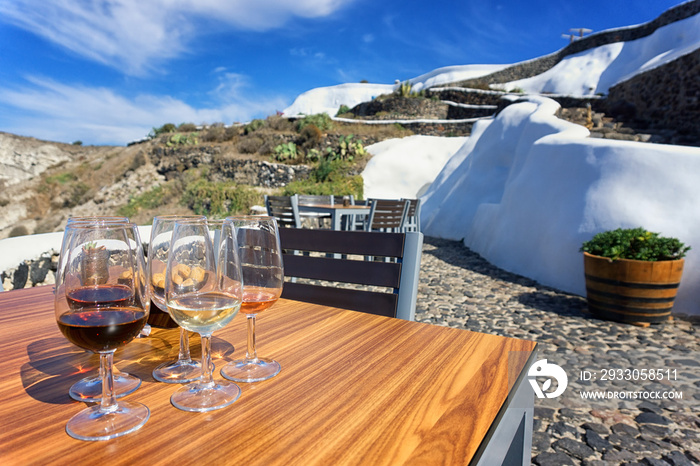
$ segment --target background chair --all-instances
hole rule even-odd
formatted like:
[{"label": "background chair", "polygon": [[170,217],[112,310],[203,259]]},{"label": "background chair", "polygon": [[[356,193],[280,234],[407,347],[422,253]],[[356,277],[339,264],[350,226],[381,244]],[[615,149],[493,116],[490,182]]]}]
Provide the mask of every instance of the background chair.
[{"label": "background chair", "polygon": [[[334,205],[334,195],[314,195],[298,194],[298,206],[319,205]],[[311,220],[314,220],[315,227],[323,228],[326,218],[330,223],[331,216],[330,214],[326,214],[314,212],[306,212],[300,211],[301,217],[307,217]]]},{"label": "background chair", "polygon": [[420,206],[421,204],[420,199],[401,199],[409,202],[408,209],[406,213],[406,217],[402,229],[403,232],[415,231],[420,232]]},{"label": "background chair", "polygon": [[265,205],[269,216],[276,218],[279,226],[282,227],[286,227],[301,228],[301,222],[298,207],[298,199],[297,195],[289,196],[273,196],[265,195]]},{"label": "background chair", "polygon": [[[297,300],[408,320],[414,320],[423,238],[423,234],[418,232],[398,233],[296,229],[280,229],[280,240],[283,251],[284,272],[290,281],[285,282],[281,298]],[[363,260],[367,256],[387,256],[395,260],[391,262]]]},{"label": "background chair", "polygon": [[405,200],[373,199],[369,199],[371,207],[370,212],[364,226],[364,231],[371,231],[398,232],[402,230],[405,220],[408,207],[409,201]]}]

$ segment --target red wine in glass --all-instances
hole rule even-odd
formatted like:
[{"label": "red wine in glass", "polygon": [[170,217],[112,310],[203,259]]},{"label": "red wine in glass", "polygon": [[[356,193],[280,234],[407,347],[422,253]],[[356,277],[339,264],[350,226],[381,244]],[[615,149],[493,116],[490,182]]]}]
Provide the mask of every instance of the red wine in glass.
[{"label": "red wine in glass", "polygon": [[143,308],[126,307],[107,307],[93,308],[85,307],[79,311],[64,313],[57,319],[58,327],[66,338],[72,343],[84,349],[95,352],[111,351],[125,345],[137,336],[147,320],[147,315]]},{"label": "red wine in glass", "polygon": [[80,287],[69,291],[66,295],[70,308],[76,310],[86,308],[114,307],[127,306],[132,303],[134,295],[132,290],[129,286],[115,284],[117,285],[101,285]]}]

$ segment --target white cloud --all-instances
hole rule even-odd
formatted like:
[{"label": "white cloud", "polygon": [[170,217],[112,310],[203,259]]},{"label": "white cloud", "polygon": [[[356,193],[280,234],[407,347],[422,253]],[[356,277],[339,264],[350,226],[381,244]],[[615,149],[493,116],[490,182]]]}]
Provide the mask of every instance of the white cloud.
[{"label": "white cloud", "polygon": [[184,53],[190,40],[201,30],[210,30],[202,27],[202,22],[220,27],[231,26],[237,29],[262,31],[278,27],[295,16],[309,18],[327,16],[343,6],[357,0],[297,0],[290,2],[282,0],[116,0],[109,2],[77,2],[73,0],[17,0],[13,2],[0,2],[0,21],[8,22],[44,38],[81,56],[117,69],[131,75],[144,75],[155,70],[159,63]]},{"label": "white cloud", "polygon": [[253,118],[271,114],[287,105],[286,100],[281,97],[264,98],[248,93],[245,77],[234,73],[223,73],[218,86],[210,92],[222,103],[216,107],[196,108],[187,103],[169,96],[143,95],[128,97],[106,88],[68,85],[49,79],[33,77],[27,78],[28,85],[14,89],[0,89],[0,114],[9,116],[0,118],[0,125],[8,132],[61,142],[71,142],[78,140],[91,144],[123,144],[146,136],[153,127],[169,122],[177,124],[184,122],[203,123],[247,121]]}]

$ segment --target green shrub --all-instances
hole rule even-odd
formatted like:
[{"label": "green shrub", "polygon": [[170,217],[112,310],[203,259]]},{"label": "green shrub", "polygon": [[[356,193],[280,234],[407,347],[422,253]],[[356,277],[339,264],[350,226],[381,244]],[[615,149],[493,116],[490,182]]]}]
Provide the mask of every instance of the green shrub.
[{"label": "green shrub", "polygon": [[257,136],[246,136],[241,139],[237,145],[237,149],[240,153],[245,154],[253,154],[257,152],[262,147],[264,143],[263,139]]},{"label": "green shrub", "polygon": [[298,180],[288,184],[283,190],[283,195],[303,194],[326,195],[352,195],[359,199],[363,198],[363,178],[359,175],[347,175],[352,166],[348,161],[337,159],[333,159],[326,157],[322,157],[320,163],[310,172],[308,180]]},{"label": "green shrub", "polygon": [[26,226],[22,225],[17,225],[19,226],[14,226],[11,230],[8,236],[10,238],[30,235],[29,231]]},{"label": "green shrub", "polygon": [[353,161],[355,157],[362,157],[367,153],[361,140],[356,140],[352,134],[341,136],[336,147],[332,148],[328,151],[327,158],[334,160],[337,159],[342,160]]},{"label": "green shrub", "polygon": [[351,109],[346,105],[344,105],[344,104],[340,106],[336,115],[336,116],[345,114],[350,112]]},{"label": "green shrub", "polygon": [[83,145],[83,142],[81,140],[77,140],[73,142],[72,145],[81,146]]},{"label": "green shrub", "polygon": [[403,97],[409,97],[411,94],[412,84],[408,81],[404,81],[406,82],[401,83],[398,88],[397,90],[398,94],[402,96]]},{"label": "green shrub", "polygon": [[199,142],[198,138],[199,134],[197,133],[176,133],[168,138],[166,144],[168,147],[172,147],[182,145],[197,145]]},{"label": "green shrub", "polygon": [[294,127],[293,123],[287,118],[281,115],[272,115],[267,118],[267,126],[271,129],[277,131],[293,131]]},{"label": "green shrub", "polygon": [[265,126],[266,123],[265,120],[259,119],[254,119],[243,127],[243,133],[246,135],[256,131]]},{"label": "green shrub", "polygon": [[197,126],[193,123],[181,123],[177,128],[178,133],[179,132],[193,132],[197,131]]},{"label": "green shrub", "polygon": [[232,182],[212,182],[202,178],[187,185],[182,196],[181,202],[197,214],[217,217],[221,218],[231,215],[249,212],[251,206],[262,202],[262,196],[252,188],[238,185]]},{"label": "green shrub", "polygon": [[173,124],[171,123],[167,123],[165,124],[159,128],[153,128],[151,132],[149,133],[149,137],[154,138],[162,134],[171,133],[175,131],[177,127]]},{"label": "green shrub", "polygon": [[323,135],[321,131],[317,126],[313,124],[309,124],[303,128],[300,132],[299,139],[299,145],[304,148],[312,148],[318,145],[322,139]]},{"label": "green shrub", "polygon": [[72,181],[77,180],[77,176],[72,172],[61,172],[63,173],[58,173],[54,175],[50,175],[46,177],[45,182],[51,184],[55,184],[64,185]]},{"label": "green shrub", "polygon": [[166,187],[159,185],[140,195],[136,196],[130,197],[126,205],[119,208],[117,212],[119,216],[133,217],[143,209],[155,209],[165,204],[170,198],[169,191]]},{"label": "green shrub", "polygon": [[232,140],[238,136],[239,132],[239,128],[238,128],[234,126],[230,126],[225,128],[223,138],[224,141],[228,141]]},{"label": "green shrub", "polygon": [[298,120],[297,125],[297,129],[300,133],[307,125],[315,125],[319,130],[323,131],[327,131],[333,128],[333,122],[330,116],[326,113],[316,114],[307,116],[302,119]]},{"label": "green shrub", "polygon": [[220,126],[212,126],[205,131],[202,136],[202,141],[207,142],[221,142],[224,140],[224,136],[226,131],[224,127]]},{"label": "green shrub", "polygon": [[289,142],[278,145],[274,148],[273,153],[274,160],[278,161],[283,162],[295,161],[298,156],[297,145],[293,142]]},{"label": "green shrub", "polygon": [[632,229],[618,229],[597,234],[589,241],[583,243],[580,251],[595,255],[609,258],[613,260],[622,259],[627,259],[647,261],[655,261],[674,260],[682,258],[691,248],[685,245],[675,238],[663,237],[639,227]]}]

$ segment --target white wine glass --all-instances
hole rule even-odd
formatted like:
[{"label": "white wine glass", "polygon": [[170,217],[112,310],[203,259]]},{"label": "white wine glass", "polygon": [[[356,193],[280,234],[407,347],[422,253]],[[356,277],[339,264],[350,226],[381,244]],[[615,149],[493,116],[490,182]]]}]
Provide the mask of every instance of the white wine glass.
[{"label": "white wine glass", "polygon": [[[148,274],[151,291],[151,297],[154,304],[163,312],[169,312],[165,301],[165,274],[168,257],[171,246],[171,240],[173,228],[177,220],[198,219],[205,219],[204,216],[169,215],[154,216],[150,237],[148,255]],[[191,358],[189,338],[189,332],[184,328],[180,326],[180,334],[178,356],[176,361],[168,361],[158,366],[153,370],[152,375],[156,380],[167,383],[186,383],[198,379],[201,375],[201,363]]]},{"label": "white wine glass", "polygon": [[237,239],[243,284],[243,300],[240,311],[247,316],[247,349],[245,358],[230,362],[221,369],[222,377],[238,382],[256,382],[268,379],[278,374],[282,368],[279,363],[271,359],[258,357],[256,341],[256,318],[257,314],[271,307],[279,298],[282,292],[284,277],[284,273],[278,228],[275,218],[266,216],[236,216],[227,218],[234,225]]},{"label": "white wine glass", "polygon": [[71,418],[66,425],[66,432],[72,437],[82,440],[106,440],[127,434],[142,427],[151,415],[149,409],[142,404],[116,399],[113,381],[113,353],[138,336],[148,319],[150,302],[143,251],[134,239],[139,237],[135,224],[118,223],[82,224],[78,222],[66,228],[67,241],[63,244],[59,260],[65,264],[60,280],[56,283],[55,304],[55,314],[59,329],[70,342],[83,349],[100,354],[100,373],[102,377],[102,395],[99,404],[86,408]]},{"label": "white wine glass", "polygon": [[172,394],[171,402],[175,407],[187,411],[204,412],[222,408],[231,404],[240,396],[241,391],[237,384],[224,380],[213,380],[211,356],[211,340],[213,331],[225,327],[235,316],[241,307],[242,287],[237,246],[232,224],[225,222],[221,228],[219,247],[215,248],[210,229],[206,220],[176,220],[172,235],[171,248],[167,263],[165,287],[166,303],[171,316],[181,327],[200,334],[202,350],[201,378],[182,387]]},{"label": "white wine glass", "polygon": [[[78,381],[71,386],[69,390],[69,396],[77,401],[94,402],[100,402],[102,395],[102,374],[98,373],[97,374],[86,377]],[[116,398],[120,398],[133,392],[141,386],[141,379],[125,372],[120,372],[115,366],[113,371],[114,391]],[[66,222],[66,226],[77,224],[90,224],[94,225],[109,224],[129,223],[128,217],[110,216],[70,216]],[[56,274],[56,282],[60,282],[65,263],[59,261]],[[69,236],[64,234],[62,249],[70,239]],[[140,243],[138,236],[133,239]]]}]

